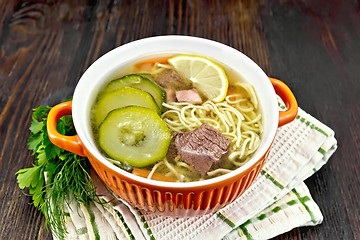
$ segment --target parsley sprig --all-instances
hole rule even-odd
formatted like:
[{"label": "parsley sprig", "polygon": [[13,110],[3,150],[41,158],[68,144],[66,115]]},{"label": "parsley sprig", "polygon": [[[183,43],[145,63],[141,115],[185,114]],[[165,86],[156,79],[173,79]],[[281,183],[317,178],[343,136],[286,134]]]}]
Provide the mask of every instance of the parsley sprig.
[{"label": "parsley sprig", "polygon": [[[30,128],[32,134],[28,141],[28,147],[33,153],[35,160],[32,167],[22,169],[17,172],[17,179],[20,189],[29,188],[29,194],[32,198],[34,206],[40,209],[44,215],[49,226],[53,234],[60,239],[64,239],[67,233],[65,225],[66,213],[66,206],[72,201],[79,203],[87,204],[91,201],[99,202],[96,194],[95,187],[88,173],[90,165],[87,159],[62,149],[56,146],[49,140],[47,132],[46,121],[47,114],[51,107],[45,107],[41,106],[33,110],[32,121]],[[58,120],[57,126],[58,132],[64,135],[74,135],[75,131],[71,116],[64,116]]]}]

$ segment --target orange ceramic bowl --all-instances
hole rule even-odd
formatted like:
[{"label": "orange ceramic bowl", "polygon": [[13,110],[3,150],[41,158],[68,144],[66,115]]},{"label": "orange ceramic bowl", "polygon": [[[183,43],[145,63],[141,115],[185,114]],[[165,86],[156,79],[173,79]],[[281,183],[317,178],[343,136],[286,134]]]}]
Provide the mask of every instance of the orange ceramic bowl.
[{"label": "orange ceramic bowl", "polygon": [[[180,216],[192,216],[210,213],[216,211],[230,203],[238,197],[250,186],[261,170],[267,157],[278,127],[292,121],[297,115],[297,104],[293,95],[287,86],[279,80],[269,79],[263,71],[250,59],[238,51],[230,47],[214,41],[194,37],[182,36],[159,36],[135,41],[119,47],[107,53],[91,65],[83,75],[78,83],[73,96],[73,101],[60,104],[54,107],[50,112],[48,118],[48,132],[50,140],[57,146],[88,158],[94,169],[109,188],[120,197],[131,205],[143,210],[165,215]],[[248,82],[253,85],[258,98],[263,116],[264,131],[260,147],[249,161],[243,166],[227,174],[214,178],[201,181],[184,183],[176,182],[164,182],[144,178],[134,175],[119,168],[107,161],[98,149],[92,134],[90,123],[90,111],[99,90],[125,67],[142,59],[165,54],[175,54],[178,53],[186,53],[205,56],[215,60],[231,69],[241,76]],[[56,124],[59,118],[68,114],[72,114],[77,136],[63,136],[56,131]],[[277,93],[288,106],[288,110],[284,112],[278,112]]]}]

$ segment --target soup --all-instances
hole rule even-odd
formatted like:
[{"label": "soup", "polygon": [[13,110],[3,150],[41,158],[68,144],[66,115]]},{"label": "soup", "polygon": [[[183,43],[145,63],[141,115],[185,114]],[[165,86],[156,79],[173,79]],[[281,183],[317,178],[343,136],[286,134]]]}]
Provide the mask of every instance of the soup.
[{"label": "soup", "polygon": [[[157,180],[186,182],[203,180],[225,174],[243,165],[248,161],[260,146],[263,129],[262,118],[256,95],[252,86],[231,70],[206,58],[198,56],[190,56],[190,60],[206,64],[199,67],[185,65],[198,76],[203,75],[203,79],[189,77],[188,70],[184,71],[184,63],[177,64],[173,59],[180,60],[181,56],[176,56],[156,58],[135,63],[123,76],[108,83],[99,93],[92,109],[91,118],[94,135],[100,148],[109,161],[125,170],[141,176]],[[218,73],[221,79],[216,87],[218,79],[210,80],[213,73]]]}]

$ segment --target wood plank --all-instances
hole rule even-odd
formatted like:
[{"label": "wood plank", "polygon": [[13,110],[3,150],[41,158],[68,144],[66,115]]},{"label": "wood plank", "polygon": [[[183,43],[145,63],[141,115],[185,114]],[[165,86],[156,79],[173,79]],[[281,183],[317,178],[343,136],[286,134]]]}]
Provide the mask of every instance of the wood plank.
[{"label": "wood plank", "polygon": [[31,165],[33,158],[27,148],[28,130],[31,120],[31,109],[43,104],[52,106],[71,96],[80,77],[95,60],[113,48],[137,39],[152,36],[170,34],[183,34],[208,38],[227,44],[243,52],[259,64],[268,75],[279,78],[289,85],[302,108],[335,130],[340,147],[325,167],[306,181],[313,196],[324,215],[324,221],[320,226],[297,228],[274,239],[360,239],[360,178],[360,168],[358,162],[360,158],[360,67],[360,18],[358,1],[315,1],[307,0],[251,1],[220,0],[206,1],[173,0],[149,1],[93,1],[19,1],[0,1],[0,200],[0,239],[51,239],[51,234],[44,229],[44,219],[41,213],[29,204],[32,200],[23,194],[16,184],[15,171]]}]

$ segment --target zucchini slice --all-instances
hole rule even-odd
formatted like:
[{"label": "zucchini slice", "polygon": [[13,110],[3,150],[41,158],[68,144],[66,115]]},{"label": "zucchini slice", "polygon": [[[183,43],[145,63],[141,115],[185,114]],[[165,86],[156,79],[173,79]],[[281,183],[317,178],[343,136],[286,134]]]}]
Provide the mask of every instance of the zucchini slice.
[{"label": "zucchini slice", "polygon": [[150,109],[154,111],[158,114],[161,114],[160,110],[151,95],[148,93],[139,89],[130,87],[120,87],[110,92],[105,92],[99,95],[98,99],[94,106],[92,110],[93,122],[96,128],[98,127],[105,118],[109,112],[115,109],[132,105],[145,107]]},{"label": "zucchini slice", "polygon": [[154,163],[162,159],[166,156],[171,137],[170,131],[164,122],[157,113],[147,108],[136,106],[128,106],[111,111],[100,125],[98,133],[98,142],[101,149],[112,159],[129,164],[135,167],[143,167]]},{"label": "zucchini slice", "polygon": [[151,94],[159,108],[159,109],[163,109],[162,103],[166,102],[166,93],[163,88],[162,88],[152,81],[143,75],[135,74],[130,74],[117,79],[112,81],[105,87],[103,91],[104,93],[113,91],[114,90],[120,87],[128,86],[129,87],[137,88],[141,90],[145,91]]}]

